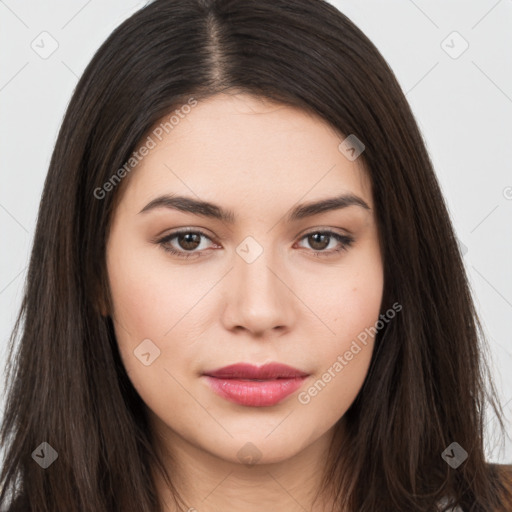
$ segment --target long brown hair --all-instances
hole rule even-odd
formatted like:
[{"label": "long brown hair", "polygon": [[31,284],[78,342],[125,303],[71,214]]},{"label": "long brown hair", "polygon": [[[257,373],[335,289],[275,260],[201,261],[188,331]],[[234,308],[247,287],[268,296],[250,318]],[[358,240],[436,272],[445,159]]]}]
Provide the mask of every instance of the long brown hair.
[{"label": "long brown hair", "polygon": [[[193,97],[198,101],[224,91],[243,91],[303,109],[326,119],[341,135],[355,134],[366,148],[360,157],[371,179],[384,265],[383,312],[398,301],[403,311],[377,335],[370,369],[361,391],[344,417],[345,437],[336,434],[323,481],[340,508],[361,512],[392,511],[432,511],[444,496],[467,512],[507,510],[512,500],[498,466],[486,463],[483,445],[486,403],[491,405],[503,430],[502,413],[484,356],[485,338],[475,310],[456,237],[426,148],[409,106],[395,76],[375,46],[346,16],[322,0],[155,0],[120,25],[94,55],[73,93],[53,152],[42,197],[22,307],[12,335],[5,383],[8,391],[0,439],[6,451],[0,481],[0,506],[17,496],[19,510],[45,512],[160,511],[149,466],[165,469],[152,441],[141,399],[131,384],[120,359],[111,318],[100,315],[99,303],[110,303],[105,260],[106,241],[120,186],[105,187],[157,122]],[[45,441],[59,454],[57,460],[44,470],[34,462],[33,453]],[[455,441],[469,454],[463,464],[453,469],[440,455]]]}]

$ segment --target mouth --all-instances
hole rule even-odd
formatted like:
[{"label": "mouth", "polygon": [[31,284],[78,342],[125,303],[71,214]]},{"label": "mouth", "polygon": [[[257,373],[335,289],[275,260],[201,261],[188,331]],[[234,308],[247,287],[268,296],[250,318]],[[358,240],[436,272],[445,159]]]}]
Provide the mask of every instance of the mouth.
[{"label": "mouth", "polygon": [[301,387],[309,374],[290,366],[277,363],[270,363],[260,367],[243,363],[227,366],[216,370],[204,372],[202,376],[216,394],[229,401],[240,405],[252,407],[266,407],[276,405]]}]

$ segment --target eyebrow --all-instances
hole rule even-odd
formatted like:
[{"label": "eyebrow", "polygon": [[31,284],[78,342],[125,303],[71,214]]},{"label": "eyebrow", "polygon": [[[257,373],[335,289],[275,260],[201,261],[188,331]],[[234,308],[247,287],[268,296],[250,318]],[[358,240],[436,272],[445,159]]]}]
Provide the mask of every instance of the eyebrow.
[{"label": "eyebrow", "polygon": [[[139,213],[145,213],[160,208],[165,208],[172,209],[204,217],[211,218],[230,224],[234,224],[236,216],[232,210],[227,210],[215,204],[183,196],[171,195],[162,195],[149,202]],[[361,198],[351,193],[312,202],[304,203],[295,207],[286,215],[286,222],[292,222],[329,211],[336,210],[353,206],[358,206],[366,210],[371,210],[367,203]]]}]

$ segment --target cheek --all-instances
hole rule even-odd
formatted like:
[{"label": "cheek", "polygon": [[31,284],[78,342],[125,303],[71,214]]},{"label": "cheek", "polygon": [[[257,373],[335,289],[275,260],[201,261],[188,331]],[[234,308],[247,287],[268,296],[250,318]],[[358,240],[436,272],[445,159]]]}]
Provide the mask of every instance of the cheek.
[{"label": "cheek", "polygon": [[[134,251],[130,255],[113,264],[113,258],[109,264],[109,277],[114,311],[112,315],[121,360],[133,386],[151,410],[165,410],[172,401],[172,408],[182,409],[190,405],[185,395],[178,393],[179,387],[173,379],[173,375],[181,381],[181,377],[175,373],[172,362],[177,359],[185,367],[189,367],[190,361],[187,361],[186,338],[180,334],[180,319],[183,315],[183,294],[187,291],[174,283],[171,289],[167,280],[163,278],[160,269],[156,269]],[[182,291],[174,293],[173,289]]]},{"label": "cheek", "polygon": [[[121,241],[115,238],[115,232],[112,241],[112,251],[107,253],[107,267],[114,311],[111,315],[113,319],[119,351],[125,368],[134,386],[148,404],[166,393],[173,393],[179,386],[173,376],[181,382],[184,371],[194,367],[195,362],[194,351],[190,347],[190,340],[199,338],[200,322],[189,320],[197,318],[198,304],[208,289],[208,282],[192,284],[190,280],[192,274],[178,269],[171,272],[164,258],[154,256],[157,252],[144,247],[138,247],[136,243],[129,247],[124,247]],[[177,407],[191,405],[182,394],[176,393],[172,401]]]},{"label": "cheek", "polygon": [[361,282],[357,289],[349,288],[334,299],[336,306],[332,308],[330,317],[337,320],[329,325],[335,334],[326,337],[322,343],[316,344],[312,356],[316,361],[317,370],[298,397],[298,401],[318,423],[316,427],[319,431],[335,423],[343,416],[355,399],[361,388],[367,375],[372,356],[381,302],[381,284],[371,281],[363,285]]},{"label": "cheek", "polygon": [[334,340],[333,345],[336,350],[346,350],[345,346],[371,326],[374,326],[378,319],[381,307],[384,283],[383,274],[383,269],[377,245],[373,244],[369,250],[355,253],[345,260],[343,266],[334,269],[328,284],[323,288],[323,292],[316,295],[316,305],[319,311],[323,311],[323,316],[331,331],[331,335]]},{"label": "cheek", "polygon": [[318,311],[322,307],[323,319],[332,332],[315,349],[318,371],[310,383],[298,397],[299,402],[313,414],[318,416],[326,424],[337,421],[352,404],[365,380],[371,360],[376,333],[383,324],[378,323],[383,291],[383,271],[378,251],[359,255],[357,261],[343,269],[338,269],[330,284],[326,289],[328,293],[316,297]]},{"label": "cheek", "polygon": [[[186,284],[182,273],[178,272],[169,275],[169,268],[161,264],[162,258],[155,258],[155,251],[142,248],[136,246],[124,249],[121,245],[117,245],[114,238],[113,250],[108,259],[108,271],[110,287],[114,306],[113,314],[120,327],[124,327],[134,341],[149,338],[161,340],[168,333],[184,314],[186,305],[192,301],[194,294],[194,288]],[[121,252],[123,257],[117,257]]]}]

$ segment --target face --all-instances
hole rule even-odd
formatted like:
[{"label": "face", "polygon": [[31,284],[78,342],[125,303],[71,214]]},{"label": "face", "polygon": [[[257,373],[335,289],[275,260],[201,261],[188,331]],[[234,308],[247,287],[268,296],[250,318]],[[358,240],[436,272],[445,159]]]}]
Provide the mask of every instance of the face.
[{"label": "face", "polygon": [[[367,374],[375,339],[367,331],[378,322],[383,288],[383,272],[370,183],[359,159],[349,159],[338,147],[344,139],[322,120],[297,109],[272,103],[252,96],[220,94],[186,109],[172,129],[153,131],[145,145],[150,148],[127,179],[114,215],[107,245],[107,263],[116,335],[122,360],[133,385],[145,403],[153,423],[168,440],[174,439],[228,462],[280,462],[297,454],[330,433],[354,400]],[[329,204],[332,208],[305,206],[344,195],[355,200]]]}]

